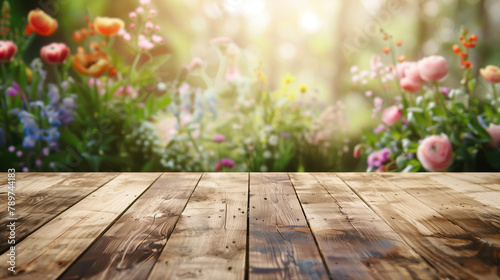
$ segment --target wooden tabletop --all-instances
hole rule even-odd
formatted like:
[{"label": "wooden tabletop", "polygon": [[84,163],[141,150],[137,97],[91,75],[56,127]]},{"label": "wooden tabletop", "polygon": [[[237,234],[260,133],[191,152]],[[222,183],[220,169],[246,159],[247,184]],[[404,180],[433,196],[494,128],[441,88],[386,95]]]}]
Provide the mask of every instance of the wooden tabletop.
[{"label": "wooden tabletop", "polygon": [[[10,232],[3,224],[1,231],[0,279],[216,279],[500,279],[500,174],[484,173],[459,174],[429,173],[407,174],[326,173],[44,173],[16,174],[15,275],[8,271],[10,246],[7,242]],[[7,200],[8,196],[7,173],[0,176],[1,223],[8,224]]]}]

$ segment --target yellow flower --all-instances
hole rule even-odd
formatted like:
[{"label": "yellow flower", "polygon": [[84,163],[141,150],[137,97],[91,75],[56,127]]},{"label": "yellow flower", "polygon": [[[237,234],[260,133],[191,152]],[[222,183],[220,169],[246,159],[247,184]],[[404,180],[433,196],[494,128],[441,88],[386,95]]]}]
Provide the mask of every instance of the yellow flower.
[{"label": "yellow flower", "polygon": [[300,91],[301,93],[305,93],[307,90],[307,86],[305,85],[301,85],[300,87]]}]

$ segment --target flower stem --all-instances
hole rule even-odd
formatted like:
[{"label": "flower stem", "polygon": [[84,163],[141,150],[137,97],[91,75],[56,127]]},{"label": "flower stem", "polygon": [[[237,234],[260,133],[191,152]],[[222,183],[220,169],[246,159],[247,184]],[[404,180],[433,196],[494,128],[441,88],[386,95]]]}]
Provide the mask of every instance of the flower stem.
[{"label": "flower stem", "polygon": [[494,83],[491,83],[494,96],[495,100],[495,104],[499,102],[498,98],[498,94]]},{"label": "flower stem", "polygon": [[438,81],[434,82],[435,88],[436,88],[435,97],[437,105],[441,105],[441,106],[447,113],[447,109],[443,95],[440,90],[438,82],[436,82]]},{"label": "flower stem", "polygon": [[220,57],[220,62],[219,67],[216,78],[215,82],[215,86],[218,87],[220,85],[223,75],[224,74],[227,62],[227,59],[225,55],[221,53],[219,53]]}]

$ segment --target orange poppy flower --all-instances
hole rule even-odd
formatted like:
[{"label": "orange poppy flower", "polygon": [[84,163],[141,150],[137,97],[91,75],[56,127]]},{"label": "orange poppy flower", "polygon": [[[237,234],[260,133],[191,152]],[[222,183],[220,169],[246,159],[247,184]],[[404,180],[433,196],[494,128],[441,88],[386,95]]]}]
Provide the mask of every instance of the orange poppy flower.
[{"label": "orange poppy flower", "polygon": [[53,34],[57,29],[58,24],[56,20],[47,14],[43,11],[37,8],[37,9],[31,11],[28,15],[28,25],[25,30],[25,35],[29,35],[35,32],[39,35],[44,36],[49,36]]},{"label": "orange poppy flower", "polygon": [[121,19],[117,18],[101,17],[96,17],[94,21],[94,25],[95,31],[99,34],[107,36],[111,36],[117,34],[119,30],[123,28],[124,27],[124,23]]},{"label": "orange poppy flower", "polygon": [[92,52],[88,54],[85,53],[85,49],[83,47],[79,47],[76,55],[73,55],[72,58],[73,65],[76,71],[84,75],[92,75],[90,76],[98,77],[108,70],[111,66],[109,63],[109,59],[108,55],[104,52]]}]

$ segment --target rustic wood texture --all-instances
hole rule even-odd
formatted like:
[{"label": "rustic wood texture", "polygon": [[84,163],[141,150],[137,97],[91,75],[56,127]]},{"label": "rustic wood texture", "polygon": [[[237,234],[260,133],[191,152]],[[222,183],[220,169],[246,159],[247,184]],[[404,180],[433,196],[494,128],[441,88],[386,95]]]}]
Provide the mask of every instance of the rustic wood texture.
[{"label": "rustic wood texture", "polygon": [[396,232],[392,229],[375,213],[341,180],[333,174],[321,174],[297,173],[289,175],[291,179],[322,253],[332,276],[336,279],[437,279],[438,275],[415,251],[406,244]]},{"label": "rustic wood texture", "polygon": [[[17,217],[16,238],[18,242],[23,240],[27,235],[36,230],[59,214],[67,209],[118,175],[114,173],[66,173],[62,174],[44,173],[27,176],[18,176],[22,174],[16,174],[19,178],[17,179],[18,185],[15,191],[16,195],[16,208]],[[10,246],[7,241],[8,232],[6,228],[2,228],[0,246],[0,252],[3,253]],[[7,197],[7,192],[2,190],[0,193],[0,201],[6,201]],[[1,220],[5,220],[7,208],[2,207],[0,214]]]},{"label": "rustic wood texture", "polygon": [[60,279],[130,279],[135,280],[146,279],[159,256],[178,219],[201,176],[195,173],[189,174],[164,173],[121,217]]},{"label": "rustic wood texture", "polygon": [[211,173],[204,174],[181,216],[174,230],[148,279],[226,279],[230,280],[244,279],[245,271],[246,238],[248,191],[248,173]]},{"label": "rustic wood texture", "polygon": [[[486,182],[481,179],[476,179],[470,180],[470,178],[462,178],[463,176],[458,177],[451,174],[444,174],[436,174],[431,177],[431,179],[456,191],[466,195],[486,205],[493,206],[500,210],[500,191],[494,191],[494,184],[486,183],[478,183],[481,182]],[[417,176],[425,176],[424,174]]]},{"label": "rustic wood texture", "polygon": [[[0,253],[0,279],[208,279],[500,279],[500,173],[423,173],[417,174],[319,173],[84,173],[17,173],[16,178],[16,274],[8,272],[6,237],[10,234],[5,225],[1,230]],[[7,173],[0,173],[0,201],[7,201]],[[7,208],[5,203],[0,209],[0,220],[7,221]]]},{"label": "rustic wood texture", "polygon": [[[30,235],[16,247],[16,253],[18,257],[16,267],[16,275],[12,276],[7,269],[7,262],[0,262],[0,279],[8,279],[17,276],[22,279],[55,279],[105,230],[128,206],[158,178],[161,174],[141,173],[122,174],[64,212],[41,228]],[[7,260],[6,252],[0,258]]]},{"label": "rustic wood texture", "polygon": [[[500,277],[498,264],[496,260],[498,253],[489,246],[484,246],[484,243],[475,236],[416,198],[392,182],[374,174],[340,173],[337,175],[348,185],[378,214],[420,255],[440,273],[442,277],[453,279],[496,279]],[[467,211],[465,208],[460,211]]]},{"label": "rustic wood texture", "polygon": [[308,225],[294,189],[287,175],[283,173],[250,173],[249,233],[249,279],[329,279],[314,239]]}]

